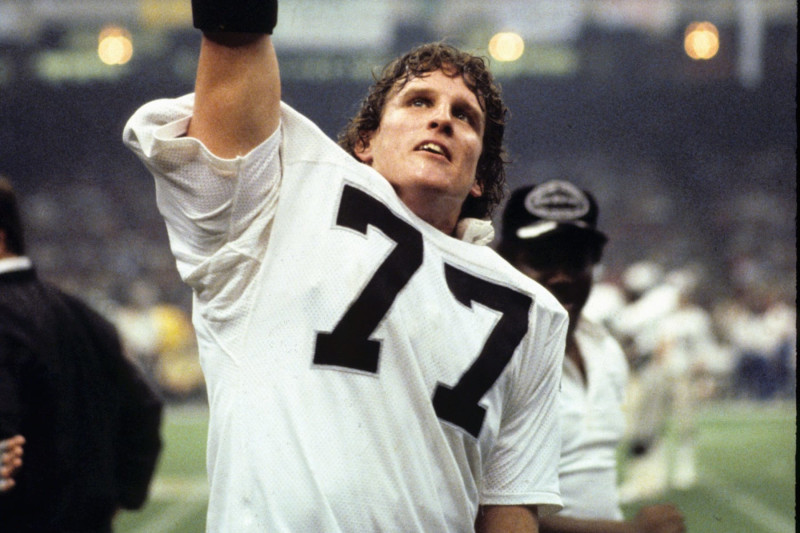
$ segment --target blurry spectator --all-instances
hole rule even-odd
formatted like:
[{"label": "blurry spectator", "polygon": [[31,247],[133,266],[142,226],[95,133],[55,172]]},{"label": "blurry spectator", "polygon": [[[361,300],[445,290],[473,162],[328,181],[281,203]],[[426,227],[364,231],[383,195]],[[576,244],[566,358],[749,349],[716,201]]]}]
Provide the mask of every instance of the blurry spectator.
[{"label": "blurry spectator", "polygon": [[764,283],[745,288],[739,298],[722,304],[715,311],[715,321],[721,335],[734,352],[735,364],[732,386],[733,394],[740,397],[755,399],[769,399],[778,395],[793,396],[795,391],[796,367],[796,306],[780,298]]},{"label": "blurry spectator", "polygon": [[622,307],[616,312],[610,322],[611,329],[622,341],[632,365],[636,370],[648,364],[652,358],[658,342],[658,322],[675,309],[678,303],[679,293],[677,288],[665,282],[665,274],[662,265],[645,259],[630,266],[623,273],[622,281],[624,300]]},{"label": "blurry spectator", "polygon": [[[640,297],[615,316],[614,322],[618,329],[635,336],[635,341],[629,345],[631,357],[640,361],[636,375],[637,391],[629,397],[631,453],[632,457],[620,493],[624,502],[661,495],[668,488],[686,489],[694,485],[697,479],[695,449],[695,417],[698,407],[697,402],[704,379],[710,377],[716,381],[719,377],[730,373],[726,353],[715,336],[710,313],[695,302],[695,294],[702,274],[697,267],[682,267],[664,275],[653,276],[650,281],[639,286],[633,281],[641,281],[634,274],[643,263],[638,263],[625,273],[630,293],[641,293]],[[671,442],[667,429],[673,425],[675,442]],[[632,322],[636,324],[638,332],[629,327]]]},{"label": "blurry spectator", "polygon": [[625,298],[622,290],[617,284],[598,275],[596,275],[589,298],[586,303],[583,310],[583,315],[596,322],[610,328],[611,323],[615,316],[625,304]]},{"label": "blurry spectator", "polygon": [[123,345],[128,356],[138,363],[145,373],[153,382],[157,382],[158,348],[158,327],[154,316],[151,312],[152,308],[157,305],[159,298],[158,290],[155,285],[143,279],[133,281],[126,289],[121,305],[113,311],[113,321],[118,328]]},{"label": "blurry spectator", "polygon": [[79,300],[38,279],[30,260],[26,257],[20,216],[14,191],[8,181],[0,178],[0,440],[19,434],[25,438],[23,464],[14,475],[15,487],[0,494],[0,528],[4,533],[111,532],[114,515],[119,508],[136,509],[144,503],[160,451],[161,401],[123,354],[117,333],[112,324]]},{"label": "blurry spectator", "polygon": [[[695,302],[694,295],[699,283],[701,274],[697,268],[686,267],[674,270],[667,275],[666,284],[677,290],[678,300],[676,308],[658,322],[657,340],[654,364],[663,369],[660,374],[669,388],[668,403],[661,413],[664,418],[661,423],[663,428],[670,420],[674,423],[677,444],[673,447],[668,447],[673,453],[668,454],[669,475],[669,486],[679,489],[689,489],[696,481],[695,432],[695,420],[700,381],[707,371],[726,372],[730,369],[721,369],[719,364],[721,348],[714,334],[710,313]],[[641,413],[640,416],[652,416],[654,413]]]},{"label": "blurry spectator", "polygon": [[625,303],[610,319],[609,324],[612,332],[622,344],[632,369],[626,402],[629,424],[626,439],[629,443],[628,452],[630,459],[624,480],[620,487],[620,498],[625,503],[635,500],[661,496],[668,485],[668,465],[664,438],[670,409],[671,387],[667,377],[667,368],[657,356],[660,322],[678,307],[679,289],[666,283],[664,269],[660,264],[646,260],[632,264],[622,274],[622,285]]},{"label": "blurry spectator", "polygon": [[502,238],[498,251],[518,269],[547,288],[567,310],[570,320],[568,329],[559,403],[562,429],[559,482],[564,509],[557,515],[540,518],[541,532],[592,533],[600,531],[635,531],[641,533],[663,533],[684,531],[685,526],[680,512],[673,505],[663,504],[644,507],[630,522],[624,522],[617,491],[617,449],[624,434],[625,421],[622,409],[628,375],[628,365],[621,347],[604,327],[581,313],[592,289],[593,269],[600,261],[607,237],[597,229],[598,208],[593,196],[568,182],[556,180],[534,186],[524,187],[513,192],[503,214]]},{"label": "blurry spectator", "polygon": [[168,398],[179,399],[189,398],[195,393],[203,391],[204,381],[199,361],[196,337],[187,313],[177,306],[161,302],[159,291],[154,285],[143,280],[138,280],[131,285],[124,303],[113,312],[113,320],[118,328],[128,354],[138,362],[152,380]]}]

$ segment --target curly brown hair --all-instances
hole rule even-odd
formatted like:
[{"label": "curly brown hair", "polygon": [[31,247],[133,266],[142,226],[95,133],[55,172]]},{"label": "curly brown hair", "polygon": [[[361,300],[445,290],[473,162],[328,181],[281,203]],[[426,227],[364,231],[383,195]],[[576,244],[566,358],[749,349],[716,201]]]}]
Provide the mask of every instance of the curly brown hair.
[{"label": "curly brown hair", "polygon": [[505,194],[505,176],[506,154],[503,144],[503,136],[508,110],[502,101],[500,88],[490,72],[484,59],[443,43],[429,43],[417,47],[389,63],[381,72],[363,100],[356,115],[350,119],[338,137],[338,144],[355,157],[355,150],[369,141],[369,133],[378,129],[385,105],[394,90],[400,90],[412,79],[440,70],[452,76],[460,75],[469,89],[475,94],[486,115],[486,124],[483,137],[483,149],[477,165],[476,180],[483,190],[480,197],[468,196],[461,209],[460,217],[489,218]]}]

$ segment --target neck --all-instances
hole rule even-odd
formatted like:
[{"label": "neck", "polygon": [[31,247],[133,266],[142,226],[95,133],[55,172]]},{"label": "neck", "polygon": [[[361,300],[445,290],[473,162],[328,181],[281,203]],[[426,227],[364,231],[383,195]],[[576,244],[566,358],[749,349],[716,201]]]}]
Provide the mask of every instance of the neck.
[{"label": "neck", "polygon": [[428,194],[418,191],[403,191],[397,190],[400,199],[413,213],[437,229],[448,235],[453,235],[457,224],[463,201],[439,194]]},{"label": "neck", "polygon": [[566,343],[565,356],[576,364],[585,385],[587,379],[586,374],[586,370],[582,355],[575,339],[574,335],[570,332],[568,335]]},{"label": "neck", "polygon": [[579,349],[574,335],[571,331],[567,336],[566,343],[566,351],[567,355],[573,356],[579,354]]}]

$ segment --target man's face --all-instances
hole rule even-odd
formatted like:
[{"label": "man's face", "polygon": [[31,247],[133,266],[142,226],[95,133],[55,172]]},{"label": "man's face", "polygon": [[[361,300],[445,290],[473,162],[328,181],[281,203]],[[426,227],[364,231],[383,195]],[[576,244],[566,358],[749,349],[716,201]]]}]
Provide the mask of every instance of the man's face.
[{"label": "man's face", "polygon": [[356,155],[383,175],[393,186],[401,200],[417,214],[435,225],[424,211],[434,204],[455,224],[462,205],[468,194],[480,197],[481,189],[475,178],[478,161],[482,150],[482,140],[485,124],[485,115],[476,96],[467,86],[460,75],[452,77],[439,70],[420,77],[413,78],[398,91],[391,93],[386,103],[378,130],[370,133],[368,145],[357,150]]},{"label": "man's face", "polygon": [[551,237],[533,245],[517,256],[515,266],[522,272],[538,282],[551,292],[568,312],[571,329],[576,323],[591,291],[594,262],[591,248],[587,245]]}]

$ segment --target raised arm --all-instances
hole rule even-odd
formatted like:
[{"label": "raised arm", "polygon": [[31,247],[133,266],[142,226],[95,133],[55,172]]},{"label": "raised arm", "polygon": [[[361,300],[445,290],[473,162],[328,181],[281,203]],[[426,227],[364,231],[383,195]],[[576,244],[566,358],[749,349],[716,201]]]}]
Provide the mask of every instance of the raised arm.
[{"label": "raised arm", "polygon": [[508,505],[490,505],[488,506],[480,506],[475,526],[476,533],[539,533],[538,507],[534,506]]},{"label": "raised arm", "polygon": [[227,158],[244,155],[271,135],[279,126],[280,82],[277,58],[270,37],[277,15],[277,0],[192,0],[194,25],[203,31],[195,87],[195,107],[187,135],[200,139],[216,156]]}]

